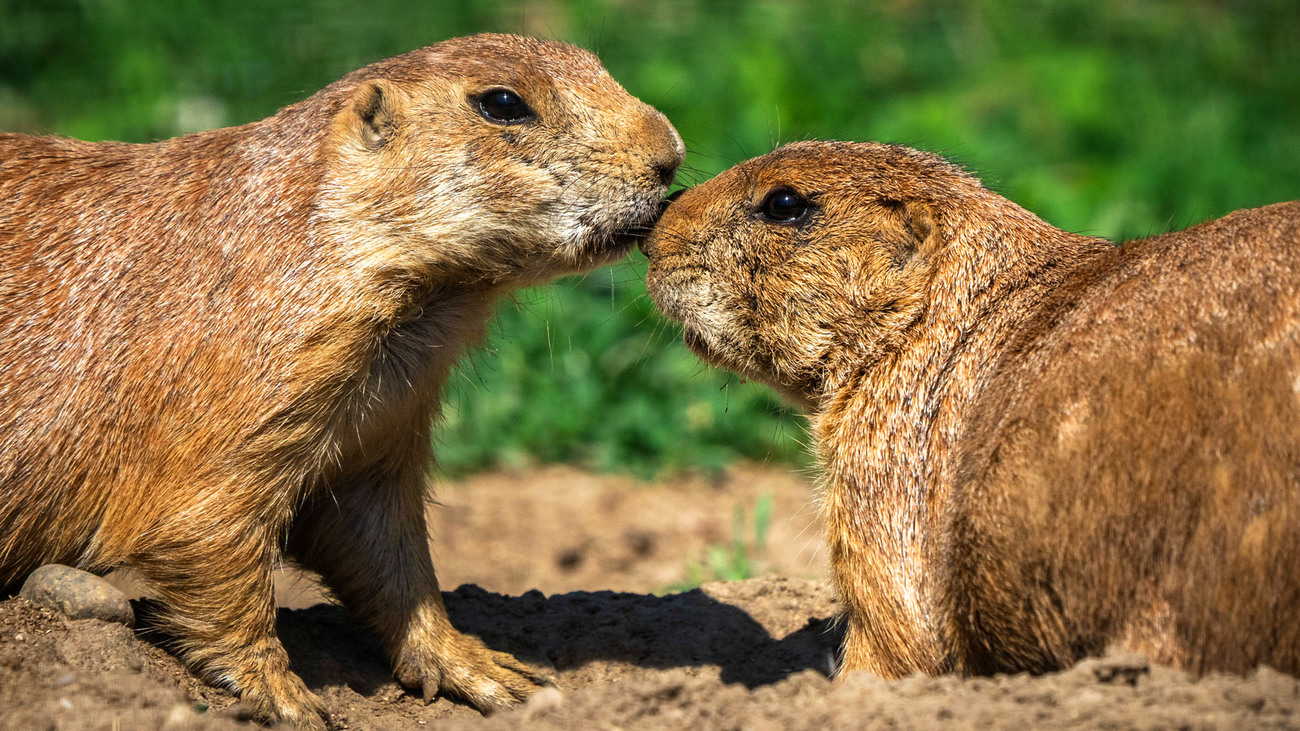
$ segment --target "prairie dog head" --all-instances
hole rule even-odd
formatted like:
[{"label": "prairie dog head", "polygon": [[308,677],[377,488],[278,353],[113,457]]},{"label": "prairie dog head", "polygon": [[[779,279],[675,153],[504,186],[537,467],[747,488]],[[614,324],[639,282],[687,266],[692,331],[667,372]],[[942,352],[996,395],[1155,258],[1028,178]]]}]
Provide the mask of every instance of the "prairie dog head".
[{"label": "prairie dog head", "polygon": [[943,211],[981,188],[976,180],[937,156],[901,147],[867,143],[801,142],[741,164],[684,193],[668,209],[643,247],[649,259],[648,290],[664,314],[685,324],[685,342],[706,361],[770,385],[799,404],[816,409],[828,382],[850,365],[861,364],[892,348],[924,311],[934,256],[945,241]]},{"label": "prairie dog head", "polygon": [[625,255],[656,220],[665,194],[685,153],[680,136],[662,114],[630,95],[604,71],[596,56],[570,45],[515,36],[489,34],[453,39],[369,66],[338,82],[346,96],[334,124],[326,191],[337,198],[329,216],[370,224],[359,246],[389,266],[413,257],[439,269],[497,282],[524,284],[605,264]]}]

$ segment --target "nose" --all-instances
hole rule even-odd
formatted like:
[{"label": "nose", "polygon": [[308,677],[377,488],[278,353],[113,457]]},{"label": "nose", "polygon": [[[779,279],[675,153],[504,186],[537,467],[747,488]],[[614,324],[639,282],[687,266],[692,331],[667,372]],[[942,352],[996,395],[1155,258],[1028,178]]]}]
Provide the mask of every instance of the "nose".
[{"label": "nose", "polygon": [[684,145],[679,134],[664,115],[656,110],[650,109],[646,119],[650,134],[658,148],[651,161],[652,170],[660,183],[665,187],[672,186],[678,169],[684,160],[685,152]]},{"label": "nose", "polygon": [[671,186],[675,179],[676,173],[684,159],[684,152],[681,146],[680,139],[672,129],[671,139],[672,143],[651,163],[660,183],[666,187]]},{"label": "nose", "polygon": [[654,164],[654,169],[660,182],[666,187],[671,186],[674,180],[680,161],[659,161]]}]

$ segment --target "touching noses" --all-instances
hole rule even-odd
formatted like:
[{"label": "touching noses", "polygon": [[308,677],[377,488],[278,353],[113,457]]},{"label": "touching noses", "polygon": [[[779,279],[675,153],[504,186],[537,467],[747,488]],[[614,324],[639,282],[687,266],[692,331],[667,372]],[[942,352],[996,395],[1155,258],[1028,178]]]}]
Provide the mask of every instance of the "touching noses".
[{"label": "touching noses", "polygon": [[[647,256],[654,256],[659,245],[659,239],[663,232],[662,227],[658,227],[649,235],[639,239],[638,244],[639,249]],[[664,213],[671,203],[677,199],[687,189],[679,189],[664,198],[660,206],[660,216]]]}]

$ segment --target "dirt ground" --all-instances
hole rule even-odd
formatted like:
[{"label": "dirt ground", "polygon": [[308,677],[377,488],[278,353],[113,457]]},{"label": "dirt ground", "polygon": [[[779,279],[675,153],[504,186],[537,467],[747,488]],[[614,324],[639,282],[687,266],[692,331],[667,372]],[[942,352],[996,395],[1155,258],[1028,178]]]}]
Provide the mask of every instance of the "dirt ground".
[{"label": "dirt ground", "polygon": [[[299,674],[330,706],[336,726],[352,729],[626,728],[777,729],[936,728],[1300,728],[1300,680],[1264,668],[1247,677],[1217,676],[1195,679],[1136,657],[1113,655],[1045,676],[911,678],[891,683],[856,673],[835,685],[826,680],[839,636],[832,621],[836,604],[825,583],[825,561],[808,479],[777,470],[740,466],[721,478],[649,483],[558,468],[480,476],[438,488],[442,506],[430,511],[438,567],[448,607],[456,626],[550,673],[559,689],[543,691],[521,709],[487,718],[442,698],[427,706],[395,684],[376,641],[340,608],[326,602],[311,581],[287,570],[280,576],[279,632]],[[0,603],[0,729],[69,729],[233,728],[244,726],[235,698],[192,677],[173,657],[123,626],[92,620],[74,621],[15,597]],[[701,590],[663,593],[688,577],[688,566],[706,564],[710,547],[731,543],[737,506],[746,518],[749,563],[759,578],[706,584]],[[754,507],[770,500],[773,517],[762,552],[752,539]],[[128,575],[113,578],[132,595],[140,593]]]}]

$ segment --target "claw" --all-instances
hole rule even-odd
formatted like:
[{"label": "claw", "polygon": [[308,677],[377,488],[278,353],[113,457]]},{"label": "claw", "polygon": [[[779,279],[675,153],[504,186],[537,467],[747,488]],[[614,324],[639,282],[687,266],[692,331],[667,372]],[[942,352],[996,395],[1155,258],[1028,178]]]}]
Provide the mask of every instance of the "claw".
[{"label": "claw", "polygon": [[426,705],[441,696],[457,699],[470,705],[485,715],[518,705],[542,687],[554,686],[554,682],[525,665],[509,654],[492,650],[475,638],[457,635],[450,639],[444,637],[434,644],[436,651],[409,645],[404,649],[398,662],[396,676],[400,683],[413,690],[418,686]]}]

